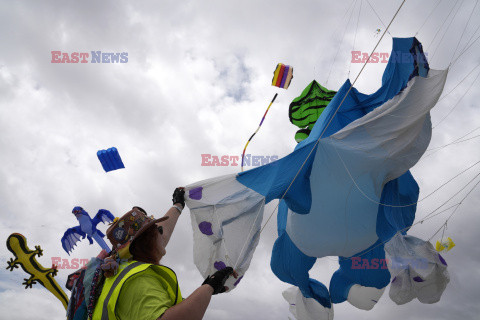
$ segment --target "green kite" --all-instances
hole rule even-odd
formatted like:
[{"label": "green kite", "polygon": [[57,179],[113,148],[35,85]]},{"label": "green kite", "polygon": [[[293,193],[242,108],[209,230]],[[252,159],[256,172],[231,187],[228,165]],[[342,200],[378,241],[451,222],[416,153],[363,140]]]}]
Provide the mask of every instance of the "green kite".
[{"label": "green kite", "polygon": [[293,100],[289,107],[289,114],[290,122],[300,128],[295,135],[295,140],[299,143],[308,137],[314,125],[325,108],[336,94],[336,91],[331,91],[320,85],[317,81],[313,80],[303,91],[301,95]]}]

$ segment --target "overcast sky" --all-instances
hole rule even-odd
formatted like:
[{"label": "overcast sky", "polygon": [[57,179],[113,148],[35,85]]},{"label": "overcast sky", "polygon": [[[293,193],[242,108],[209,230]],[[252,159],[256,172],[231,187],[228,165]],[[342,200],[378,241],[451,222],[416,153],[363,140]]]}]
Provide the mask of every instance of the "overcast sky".
[{"label": "overcast sky", "polygon": [[[349,76],[353,81],[363,64],[351,62],[351,51],[370,52],[380,38],[375,29],[386,30],[369,4],[387,25],[400,5],[400,0],[315,1],[311,0],[224,1],[5,1],[0,4],[0,233],[4,242],[13,231],[25,235],[31,248],[41,244],[45,254],[37,260],[48,268],[53,257],[86,259],[97,254],[100,247],[82,241],[69,257],[62,249],[60,240],[66,229],[78,224],[70,210],[79,204],[93,216],[101,207],[120,217],[135,204],[160,217],[169,208],[174,188],[205,179],[240,171],[239,166],[202,166],[202,154],[239,156],[247,140],[255,130],[274,94],[280,93],[261,129],[249,146],[247,154],[284,157],[295,148],[294,134],[298,129],[289,122],[288,105],[313,79],[336,91]],[[478,319],[480,304],[479,189],[475,189],[455,212],[445,232],[458,246],[444,255],[452,278],[440,302],[425,306],[416,300],[398,307],[388,297],[389,287],[373,310],[361,311],[347,302],[333,306],[336,319]],[[422,198],[480,159],[479,135],[480,119],[478,81],[473,83],[480,69],[475,69],[465,81],[455,87],[479,62],[480,43],[476,42],[451,66],[444,93],[456,88],[432,110],[433,134],[430,148],[442,147],[467,134],[472,139],[445,147],[421,160],[412,170],[419,184]],[[456,1],[434,0],[407,0],[390,28],[391,35],[397,37],[416,36],[422,42],[433,69],[443,69],[479,35],[480,9],[473,0]],[[230,293],[213,297],[204,319],[289,319],[288,305],[280,293],[290,286],[275,278],[269,267],[272,246],[276,238],[275,214],[263,232],[249,270],[239,287]],[[0,248],[0,319],[63,319],[65,311],[59,301],[38,284],[26,291],[21,284],[27,276],[22,270],[6,271],[6,262],[13,256],[3,244]],[[184,297],[188,295],[204,281],[193,263],[192,231],[188,208],[179,220],[162,263],[176,270]],[[475,166],[420,203],[417,210],[417,218],[425,216],[464,187],[480,170]],[[379,87],[385,63],[368,64],[355,86],[362,92],[371,94]],[[105,173],[96,156],[97,150],[117,146],[126,169]],[[294,66],[294,77],[288,91],[270,86],[275,65],[280,62]],[[413,228],[409,233],[425,240],[431,238],[453,210],[449,210]],[[327,285],[338,264],[334,256],[318,260],[310,275]],[[52,63],[52,51],[90,53],[87,63]],[[129,54],[127,63],[90,63],[92,51]],[[392,37],[386,33],[376,52],[391,52]],[[74,270],[60,269],[56,278],[63,288],[67,275]],[[264,223],[277,205],[274,200],[265,210]],[[468,187],[447,205],[458,203],[470,189]]]}]

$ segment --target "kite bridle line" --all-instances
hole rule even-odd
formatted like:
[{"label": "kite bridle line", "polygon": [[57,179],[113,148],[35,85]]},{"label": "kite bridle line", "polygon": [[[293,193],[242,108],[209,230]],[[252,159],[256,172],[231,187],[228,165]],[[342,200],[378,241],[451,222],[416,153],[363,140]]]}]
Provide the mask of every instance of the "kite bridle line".
[{"label": "kite bridle line", "polygon": [[[429,241],[438,233],[443,229],[442,238],[445,230],[446,230],[448,222],[464,201],[480,183],[480,180],[474,185],[460,201],[439,212],[436,212],[447,204],[451,200],[464,190],[474,181],[480,176],[480,172],[479,172],[459,190],[453,195],[439,206],[431,212],[424,216],[418,221],[410,226],[404,228],[397,231],[398,232],[406,231],[418,224],[423,224],[423,222],[451,209],[454,208],[454,210],[440,227],[428,240]],[[478,161],[453,177],[422,199],[412,204],[399,206],[383,204],[376,201],[368,197],[359,187],[351,175],[348,169],[343,162],[342,158],[339,156],[347,172],[355,185],[365,198],[380,205],[391,207],[405,207],[415,205],[429,197],[450,182],[459,176],[480,163],[480,161]],[[376,248],[388,242],[392,238],[390,238],[374,246],[368,250],[360,254],[354,256],[358,257],[362,256]],[[350,257],[339,257],[338,261],[344,261],[342,260],[353,259]],[[480,127],[467,134],[467,135],[480,128]]]},{"label": "kite bridle line", "polygon": [[[457,41],[457,45],[450,61],[450,65],[456,53],[459,47],[461,40],[462,40],[468,25],[469,25],[470,21],[475,10],[478,4],[478,0],[475,3],[475,5],[471,12],[469,17],[462,32],[461,36],[458,42]],[[468,46],[468,41],[467,44]]]},{"label": "kite bridle line", "polygon": [[[457,210],[458,208],[463,202],[480,183],[480,180],[472,187],[466,195],[461,201],[441,211],[434,214],[433,213],[438,210],[442,207],[462,191],[472,182],[478,177],[480,176],[480,172],[463,187],[456,193],[442,204],[423,218],[415,223],[408,227],[398,230],[397,233],[411,229],[414,226],[418,224],[423,224],[423,222],[432,218],[455,207],[454,211],[450,215],[437,231],[430,237],[428,241],[429,241],[443,228],[445,228],[449,220]],[[372,247],[368,250],[360,254],[356,254],[355,257],[359,257],[362,256],[376,248],[386,243],[391,240],[393,236],[387,240],[383,241],[376,245]],[[339,257],[338,261],[351,260],[353,257]]]},{"label": "kite bridle line", "polygon": [[[329,71],[325,84],[326,88],[328,85],[328,83],[331,73],[332,70],[341,47],[342,46],[345,35],[348,28],[349,27],[347,27],[354,13],[356,4],[358,0],[355,0],[354,3],[352,11],[347,22],[347,26],[346,26],[344,31],[339,45],[335,55],[332,63],[331,63]],[[348,9],[347,12],[348,14],[348,11],[351,9]]]},{"label": "kite bridle line", "polygon": [[427,149],[426,152],[430,151],[432,152],[427,155],[423,156],[419,161],[421,161],[426,158],[436,153],[437,152],[442,150],[447,147],[451,145],[462,143],[476,138],[480,137],[480,135],[477,135],[469,138],[463,139],[472,133],[480,129],[480,127],[477,127],[477,128],[473,130],[459,138],[458,138],[451,142],[445,145],[438,147],[430,149]]},{"label": "kite bridle line", "polygon": [[440,28],[437,29],[437,31],[431,41],[427,46],[425,46],[427,52],[429,52],[429,50],[433,44],[437,36],[445,24],[448,20],[448,19],[453,12],[459,1],[460,0],[456,0],[455,4],[454,5],[449,12],[449,13],[445,19],[444,19],[442,24],[441,24]]},{"label": "kite bridle line", "polygon": [[[363,0],[361,0],[360,4],[359,9],[356,26],[355,30],[354,41],[353,39],[352,49],[351,51],[353,52],[355,48],[356,41],[358,28],[359,20],[360,20],[361,10],[363,4]],[[347,78],[351,77],[350,76],[350,72],[352,63],[352,60],[350,60],[349,68],[348,69]]]},{"label": "kite bridle line", "polygon": [[[451,64],[454,65],[463,54],[477,41],[480,37],[479,35],[472,43],[468,44],[468,41],[466,46],[465,48],[459,55]],[[469,42],[471,40],[470,38]],[[476,30],[475,33],[477,32]],[[477,29],[478,31],[478,28]]]},{"label": "kite bridle line", "polygon": [[[420,31],[424,26],[432,15],[433,13],[443,0],[440,0],[430,13],[427,17],[423,23],[417,31],[415,35],[416,37]],[[367,1],[368,3],[368,0]]]},{"label": "kite bridle line", "polygon": [[[463,94],[457,101],[453,107],[450,107],[450,111],[439,121],[432,127],[432,131],[434,129],[446,119],[455,109],[459,104],[460,102],[464,97],[470,90],[473,86],[473,85],[480,75],[480,72],[479,72],[468,88]],[[477,66],[478,68],[478,65]],[[473,73],[473,70],[472,71]]]},{"label": "kite bridle line", "polygon": [[449,29],[455,19],[455,18],[460,10],[460,9],[462,6],[463,2],[461,2],[455,13],[452,18],[452,19],[445,30],[445,31],[439,41],[431,57],[430,58],[430,62],[433,62],[433,60],[438,49]]},{"label": "kite bridle line", "polygon": [[338,152],[335,146],[335,150],[338,156],[350,178],[353,183],[358,191],[363,195],[363,197],[375,204],[386,207],[395,208],[403,208],[407,207],[414,206],[430,197],[431,196],[443,187],[464,173],[480,163],[480,161],[478,161],[451,178],[446,182],[441,185],[436,189],[432,192],[421,199],[411,203],[402,205],[393,205],[382,203],[371,198],[360,188],[351,174],[343,159]]},{"label": "kite bridle line", "polygon": [[[329,40],[332,41],[335,39],[341,28],[340,28],[342,24],[342,21],[344,21],[348,14],[353,4],[353,6],[355,5],[357,0],[352,0],[350,4],[347,8],[344,14],[341,19],[338,20],[340,21],[337,25],[333,32],[332,32],[330,37]],[[315,61],[321,61],[324,55],[324,51],[322,51],[319,56]],[[315,65],[314,68],[314,78],[313,76],[314,80],[316,76],[315,69]],[[340,47],[341,46],[341,42],[339,46]],[[339,47],[338,51],[340,49]],[[338,53],[337,51],[336,55]],[[328,77],[327,80],[328,82]]]},{"label": "kite bridle line", "polygon": [[[444,224],[429,238],[429,242],[442,228],[446,229],[448,222],[455,213],[459,207],[463,202],[471,193],[477,187],[480,182],[480,179],[474,186],[459,203],[456,204],[456,208],[454,210],[449,216],[446,220]],[[434,215],[429,218],[436,216]],[[442,240],[443,238],[443,233],[442,235]],[[477,174],[477,176],[475,178],[479,176]]]},{"label": "kite bridle line", "polygon": [[[370,3],[368,0],[366,0],[366,1],[374,13],[380,21],[383,26],[386,27],[386,26],[380,17],[377,13],[374,8]],[[390,33],[391,32],[387,31],[388,34],[393,37]]]}]

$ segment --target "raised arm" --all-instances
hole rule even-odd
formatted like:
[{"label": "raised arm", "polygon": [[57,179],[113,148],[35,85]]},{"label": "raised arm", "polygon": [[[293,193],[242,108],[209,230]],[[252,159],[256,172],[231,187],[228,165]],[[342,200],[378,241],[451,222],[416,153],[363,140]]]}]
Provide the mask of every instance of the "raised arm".
[{"label": "raised arm", "polygon": [[163,234],[165,242],[165,246],[167,245],[173,232],[179,217],[185,205],[184,195],[185,191],[183,187],[175,188],[172,198],[173,206],[168,210],[164,216],[168,216],[168,219],[158,224],[158,225],[163,227]]}]

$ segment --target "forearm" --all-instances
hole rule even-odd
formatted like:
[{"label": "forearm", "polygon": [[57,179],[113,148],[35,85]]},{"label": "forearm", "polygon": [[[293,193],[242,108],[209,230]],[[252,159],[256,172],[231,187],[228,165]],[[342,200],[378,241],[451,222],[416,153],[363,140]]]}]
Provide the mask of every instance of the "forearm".
[{"label": "forearm", "polygon": [[202,319],[209,304],[213,293],[213,288],[209,285],[205,284],[200,287],[193,292],[190,296],[180,303],[166,310],[165,313],[158,319],[165,320],[171,320],[186,319],[193,320]]},{"label": "forearm", "polygon": [[[167,245],[173,232],[177,222],[180,215],[180,213],[176,208],[172,207],[166,212],[167,213],[163,216],[167,216],[170,218],[159,224],[163,226],[164,233],[163,233],[165,241],[165,245]],[[181,205],[177,203],[176,205],[181,207]]]}]

